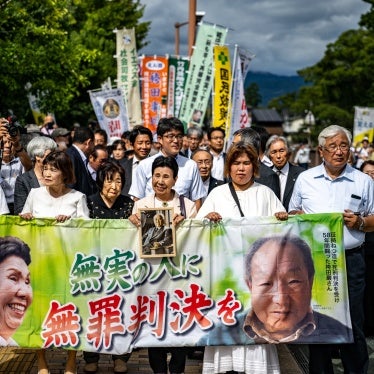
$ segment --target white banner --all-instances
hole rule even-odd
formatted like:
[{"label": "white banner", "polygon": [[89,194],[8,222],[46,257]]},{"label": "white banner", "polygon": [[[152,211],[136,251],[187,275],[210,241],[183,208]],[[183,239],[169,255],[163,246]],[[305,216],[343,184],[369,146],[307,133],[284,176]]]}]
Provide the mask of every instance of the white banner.
[{"label": "white banner", "polygon": [[126,107],[121,89],[112,89],[114,90],[96,91],[97,92],[89,91],[90,99],[100,126],[103,129],[107,132],[109,138],[114,137],[121,137],[122,133],[129,129],[128,118]]},{"label": "white banner", "polygon": [[247,74],[249,71],[249,69],[250,63],[255,56],[254,54],[247,50],[240,48],[238,48],[238,52],[240,59],[241,62],[243,79],[245,79]]},{"label": "white banner", "polygon": [[240,59],[236,57],[236,62],[234,68],[234,74],[232,90],[231,97],[232,102],[231,125],[230,130],[227,137],[227,144],[232,144],[233,133],[237,130],[241,128],[250,126],[250,123],[244,93],[244,82],[241,67]]},{"label": "white banner", "polygon": [[123,88],[128,110],[129,123],[131,128],[136,125],[141,125],[142,123],[141,107],[140,96],[138,66],[138,57],[136,47],[135,29],[125,29],[118,30],[116,36],[117,52],[117,84],[119,88]]}]

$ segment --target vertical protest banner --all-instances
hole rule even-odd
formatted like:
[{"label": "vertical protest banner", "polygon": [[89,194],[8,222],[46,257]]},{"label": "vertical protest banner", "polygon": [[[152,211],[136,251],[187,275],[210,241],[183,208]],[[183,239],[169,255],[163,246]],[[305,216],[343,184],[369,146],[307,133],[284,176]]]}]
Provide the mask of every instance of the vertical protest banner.
[{"label": "vertical protest banner", "polygon": [[187,73],[188,69],[189,59],[186,57],[174,56],[176,57],[170,56],[168,63],[169,67],[168,80],[168,100],[167,115],[169,116],[178,117],[182,101],[184,94],[184,88],[187,77]]},{"label": "vertical protest banner", "polygon": [[125,100],[127,105],[130,130],[133,126],[142,124],[141,106],[140,97],[138,58],[136,47],[135,28],[128,29],[124,28],[124,29],[116,31],[116,43],[117,49],[116,53],[117,61],[117,87],[123,89]]},{"label": "vertical protest banner", "polygon": [[364,137],[368,137],[370,143],[374,141],[374,108],[360,107],[355,106],[355,111],[353,131],[353,143],[358,144],[362,141]]},{"label": "vertical protest banner", "polygon": [[167,111],[167,99],[168,93],[167,89],[168,81],[168,58],[160,56],[142,56],[141,61],[142,111],[143,111],[144,126],[150,129],[153,133],[156,131],[159,118],[166,117]]},{"label": "vertical protest banner", "polygon": [[229,131],[226,132],[227,144],[232,144],[233,133],[239,129],[250,126],[250,124],[248,112],[244,92],[244,81],[242,71],[242,66],[240,58],[236,46],[235,53],[233,73],[233,78],[231,94],[231,118]]},{"label": "vertical protest banner", "polygon": [[201,125],[204,117],[212,90],[213,80],[213,46],[218,45],[223,45],[225,41],[227,33],[227,29],[221,26],[203,23],[201,23],[199,27],[194,50],[191,59],[185,89],[184,95],[179,116],[186,127],[190,124]]},{"label": "vertical protest banner", "polygon": [[46,115],[42,113],[39,107],[39,102],[38,98],[34,95],[30,93],[27,94],[27,95],[29,103],[35,123],[39,126],[41,126],[43,123],[43,119],[45,116]]},{"label": "vertical protest banner", "polygon": [[214,79],[212,100],[213,106],[213,118],[212,123],[213,127],[219,127],[224,129],[227,135],[230,125],[230,105],[231,73],[230,56],[228,46],[213,46],[214,66]]},{"label": "vertical protest banner", "polygon": [[41,109],[39,107],[39,97],[35,95],[31,92],[32,85],[29,81],[25,86],[29,103],[32,113],[36,125],[41,126],[43,125],[43,121],[46,114],[42,113]]},{"label": "vertical protest banner", "polygon": [[90,99],[95,113],[100,126],[103,129],[107,132],[109,138],[114,137],[121,137],[124,131],[129,130],[129,126],[127,112],[123,94],[121,89],[111,89],[113,90],[97,91],[89,91]]}]

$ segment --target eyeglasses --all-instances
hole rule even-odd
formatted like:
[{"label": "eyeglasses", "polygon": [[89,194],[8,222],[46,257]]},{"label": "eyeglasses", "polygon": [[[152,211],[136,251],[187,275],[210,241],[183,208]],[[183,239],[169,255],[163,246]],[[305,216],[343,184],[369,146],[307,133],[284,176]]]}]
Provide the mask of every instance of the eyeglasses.
[{"label": "eyeglasses", "polygon": [[183,139],[183,135],[181,134],[175,135],[177,134],[166,134],[168,135],[164,135],[162,136],[168,139],[168,141],[172,142],[174,140],[181,141]]},{"label": "eyeglasses", "polygon": [[349,150],[350,148],[349,144],[348,144],[342,143],[344,144],[337,145],[333,144],[326,147],[322,147],[324,150],[330,153],[334,153],[339,149],[341,150],[339,151],[345,152]]}]

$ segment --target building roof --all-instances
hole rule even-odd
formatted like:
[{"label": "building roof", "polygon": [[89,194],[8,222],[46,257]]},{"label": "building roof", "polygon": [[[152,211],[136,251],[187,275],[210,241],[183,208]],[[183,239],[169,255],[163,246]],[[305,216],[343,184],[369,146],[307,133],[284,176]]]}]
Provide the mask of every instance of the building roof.
[{"label": "building roof", "polygon": [[283,123],[283,119],[279,113],[274,109],[253,109],[252,112],[252,116],[253,122],[260,123],[277,123],[281,124]]}]

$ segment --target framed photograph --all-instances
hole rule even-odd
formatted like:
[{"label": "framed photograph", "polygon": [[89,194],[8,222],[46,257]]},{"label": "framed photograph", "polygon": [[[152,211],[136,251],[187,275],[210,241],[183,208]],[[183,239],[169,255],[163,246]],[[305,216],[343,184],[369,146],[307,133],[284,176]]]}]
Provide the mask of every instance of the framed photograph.
[{"label": "framed photograph", "polygon": [[175,226],[173,224],[173,215],[174,213],[173,208],[140,208],[139,212],[141,219],[141,226],[139,230],[140,258],[161,257],[172,257],[176,256]]}]

